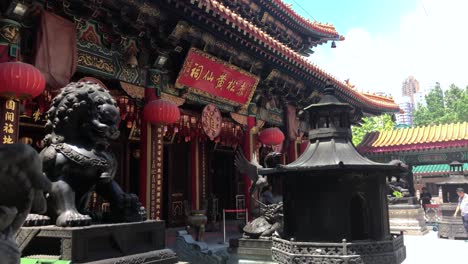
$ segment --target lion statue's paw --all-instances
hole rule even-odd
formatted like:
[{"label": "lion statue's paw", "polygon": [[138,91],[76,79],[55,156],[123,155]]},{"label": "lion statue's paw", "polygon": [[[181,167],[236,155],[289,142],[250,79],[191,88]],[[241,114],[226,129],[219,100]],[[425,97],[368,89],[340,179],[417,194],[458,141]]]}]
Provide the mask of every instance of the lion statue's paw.
[{"label": "lion statue's paw", "polygon": [[50,217],[44,215],[36,214],[29,214],[26,219],[23,225],[24,226],[42,226],[49,225],[51,224],[51,220]]},{"label": "lion statue's paw", "polygon": [[74,226],[85,226],[90,225],[92,221],[91,217],[87,215],[83,215],[75,211],[71,210],[67,211],[66,211],[59,215],[59,216],[56,221],[56,225],[59,226],[65,227],[65,226],[69,227]]}]

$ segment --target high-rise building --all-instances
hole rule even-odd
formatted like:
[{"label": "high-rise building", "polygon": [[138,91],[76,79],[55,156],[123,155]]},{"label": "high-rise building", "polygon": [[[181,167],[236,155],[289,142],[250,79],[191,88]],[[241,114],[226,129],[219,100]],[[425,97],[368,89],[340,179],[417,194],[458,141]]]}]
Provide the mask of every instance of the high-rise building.
[{"label": "high-rise building", "polygon": [[402,95],[410,97],[410,101],[413,106],[414,106],[414,94],[418,92],[419,92],[420,88],[419,82],[413,77],[415,76],[410,76],[403,82],[402,87]]},{"label": "high-rise building", "polygon": [[396,125],[405,125],[412,126],[413,123],[412,108],[413,110],[412,105],[410,102],[399,103],[400,111],[400,113],[396,114],[395,113],[396,121]]}]

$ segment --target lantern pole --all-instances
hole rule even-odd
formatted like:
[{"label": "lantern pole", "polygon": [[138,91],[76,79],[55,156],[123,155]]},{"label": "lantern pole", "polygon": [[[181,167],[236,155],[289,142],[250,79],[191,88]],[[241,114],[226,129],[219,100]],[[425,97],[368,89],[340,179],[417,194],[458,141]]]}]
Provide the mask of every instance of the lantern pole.
[{"label": "lantern pole", "polygon": [[[0,144],[12,144],[18,142],[19,119],[20,117],[19,100],[12,98],[8,98],[0,97]],[[19,55],[20,25],[18,22],[8,19],[0,19],[0,28],[8,28],[10,33],[11,34],[0,34],[0,63],[15,61],[19,60]]]}]

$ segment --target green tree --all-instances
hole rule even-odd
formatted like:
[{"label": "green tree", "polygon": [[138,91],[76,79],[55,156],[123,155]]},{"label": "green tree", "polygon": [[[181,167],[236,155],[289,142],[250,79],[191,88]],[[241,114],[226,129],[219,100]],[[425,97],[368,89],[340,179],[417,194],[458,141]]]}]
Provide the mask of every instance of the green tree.
[{"label": "green tree", "polygon": [[419,103],[415,111],[413,111],[413,122],[414,126],[421,126],[426,124],[430,124],[432,121],[432,116],[429,112],[428,108],[424,106]]},{"label": "green tree", "polygon": [[452,83],[447,91],[443,92],[440,85],[436,85],[425,97],[426,102],[426,106],[419,105],[413,113],[413,122],[415,126],[423,126],[468,121],[468,86],[464,91]]},{"label": "green tree", "polygon": [[468,86],[467,86],[463,93],[459,98],[454,104],[454,108],[456,112],[458,121],[461,122],[468,122]]},{"label": "green tree", "polygon": [[426,106],[429,113],[430,114],[434,116],[441,116],[443,115],[445,111],[444,102],[444,97],[443,92],[439,84],[437,84],[425,97],[426,102],[427,106]]},{"label": "green tree", "polygon": [[391,130],[394,128],[395,124],[392,119],[391,115],[387,114],[384,114],[379,116],[365,117],[363,118],[360,126],[352,126],[352,141],[355,146],[359,145],[362,141],[365,135],[370,132],[379,131]]},{"label": "green tree", "polygon": [[445,93],[444,95],[445,107],[450,110],[454,112],[456,112],[457,104],[458,100],[463,96],[464,92],[463,90],[458,87],[454,84],[451,84],[449,88]]}]

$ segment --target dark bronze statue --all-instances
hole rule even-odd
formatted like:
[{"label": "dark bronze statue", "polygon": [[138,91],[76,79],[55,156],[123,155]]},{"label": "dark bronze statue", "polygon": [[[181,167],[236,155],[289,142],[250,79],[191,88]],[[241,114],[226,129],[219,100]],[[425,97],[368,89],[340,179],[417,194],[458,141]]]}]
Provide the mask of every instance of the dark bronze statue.
[{"label": "dark bronze statue", "polygon": [[18,144],[12,145],[0,145],[0,249],[1,263],[10,264],[18,264],[21,255],[15,240],[15,236],[30,212],[37,213],[45,213],[46,209],[46,201],[43,193],[51,190],[51,182],[42,174],[42,163],[36,151],[28,145]]},{"label": "dark bronze statue", "polygon": [[186,199],[184,202],[184,208],[186,219],[187,226],[186,228],[188,233],[190,234],[190,229],[193,229],[195,234],[195,240],[198,241],[203,241],[204,239],[205,229],[207,222],[208,218],[206,214],[207,210],[207,200],[204,200],[200,209],[198,210],[193,209]]},{"label": "dark bronze statue", "polygon": [[283,222],[283,203],[281,202],[274,204],[266,205],[259,202],[261,206],[261,215],[257,218],[247,224],[243,229],[245,238],[246,237],[255,239],[259,238],[264,239],[270,239],[275,232],[281,233],[282,226]]},{"label": "dark bronze statue", "polygon": [[[411,170],[407,170],[394,177],[390,176],[387,177],[387,183],[389,203],[392,204],[398,203],[401,198],[415,197],[415,191],[414,187],[413,174]],[[388,163],[394,165],[398,165],[404,168],[409,168],[406,164],[399,160],[393,160]]]},{"label": "dark bronze statue", "polygon": [[[268,184],[267,176],[263,176],[259,174],[259,170],[263,169],[264,167],[259,164],[256,157],[254,152],[251,163],[248,161],[242,152],[242,149],[239,148],[236,152],[235,159],[235,165],[238,171],[241,173],[247,174],[252,181],[253,182],[251,186],[249,191],[251,196],[256,192],[260,192],[263,188],[267,186]],[[281,153],[271,152],[266,155],[264,162],[265,168],[270,168],[276,167],[279,163],[278,159],[281,155]]]},{"label": "dark bronze statue", "polygon": [[43,171],[52,182],[52,186],[48,202],[48,215],[55,221],[57,226],[81,226],[91,224],[91,217],[85,212],[91,193],[94,191],[105,199],[110,202],[111,216],[112,222],[127,222],[144,220],[147,215],[135,195],[125,193],[113,179],[117,169],[117,162],[115,156],[108,148],[111,140],[117,139],[119,135],[118,125],[120,121],[119,111],[115,102],[110,93],[98,84],[90,82],[69,83],[53,100],[51,107],[47,113],[48,117],[46,128],[45,147],[40,154],[43,162]]},{"label": "dark bronze statue", "polygon": [[[256,239],[260,238],[265,239],[271,238],[275,232],[281,233],[283,221],[283,202],[266,205],[257,200],[257,203],[261,205],[260,212],[260,216],[248,223],[243,229],[245,237]],[[255,192],[260,192],[264,187],[268,185],[267,176],[260,175],[261,171],[264,167],[258,163],[255,155],[254,154],[251,163],[246,159],[241,150],[237,150],[235,158],[235,165],[239,172],[247,174],[253,182],[250,188],[250,193],[251,197]],[[271,152],[266,155],[264,162],[265,168],[270,168],[276,167],[279,163],[278,157],[280,157],[282,153]]]}]

